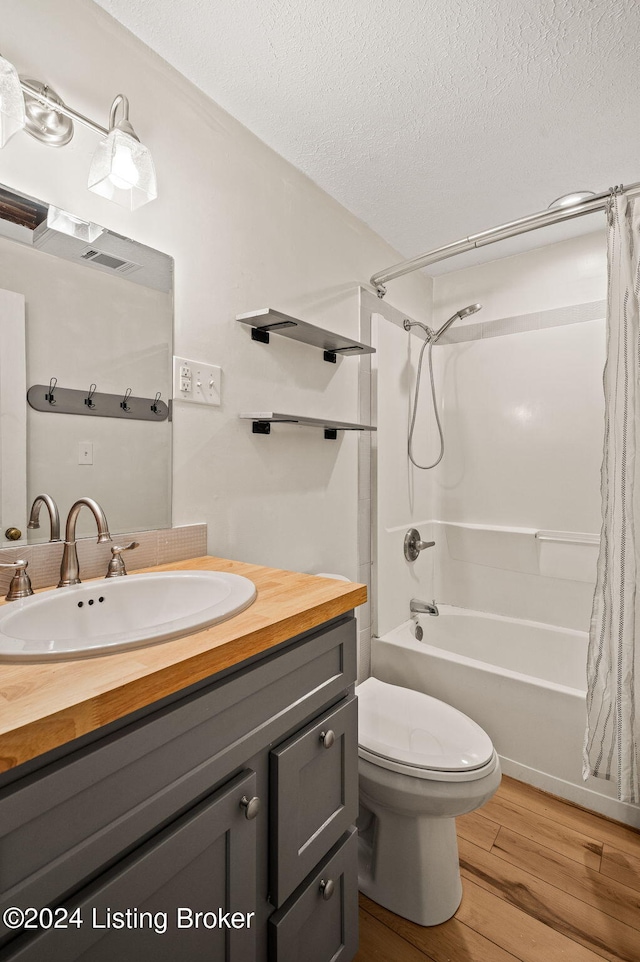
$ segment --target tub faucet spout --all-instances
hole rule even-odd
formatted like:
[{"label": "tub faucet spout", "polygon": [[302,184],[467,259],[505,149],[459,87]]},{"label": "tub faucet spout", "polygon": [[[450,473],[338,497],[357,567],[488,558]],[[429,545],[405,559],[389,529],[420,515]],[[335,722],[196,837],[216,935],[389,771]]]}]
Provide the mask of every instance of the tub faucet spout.
[{"label": "tub faucet spout", "polygon": [[421,601],[417,599],[412,599],[410,602],[410,610],[411,614],[428,614],[434,616],[438,616],[439,614],[438,608],[434,599],[432,603]]}]

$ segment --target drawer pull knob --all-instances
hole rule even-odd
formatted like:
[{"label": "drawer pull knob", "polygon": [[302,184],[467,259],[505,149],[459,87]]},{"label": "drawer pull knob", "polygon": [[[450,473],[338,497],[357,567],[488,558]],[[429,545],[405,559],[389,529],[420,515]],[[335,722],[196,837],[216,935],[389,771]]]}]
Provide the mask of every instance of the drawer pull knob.
[{"label": "drawer pull knob", "polygon": [[332,747],[335,741],[335,734],[333,730],[328,730],[328,731],[320,733],[320,739],[324,746],[324,747],[328,749]]},{"label": "drawer pull knob", "polygon": [[326,901],[330,900],[334,893],[335,887],[334,881],[330,879],[326,880],[322,879],[320,883],[319,889],[323,899]]},{"label": "drawer pull knob", "polygon": [[258,814],[260,809],[260,799],[256,796],[249,798],[245,795],[240,799],[240,806],[244,811],[246,819],[251,820],[255,818]]}]

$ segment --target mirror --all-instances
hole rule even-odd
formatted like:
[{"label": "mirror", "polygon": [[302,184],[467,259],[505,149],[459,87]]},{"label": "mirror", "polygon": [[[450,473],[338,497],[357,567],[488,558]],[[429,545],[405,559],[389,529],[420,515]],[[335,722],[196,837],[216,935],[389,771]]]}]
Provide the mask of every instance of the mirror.
[{"label": "mirror", "polygon": [[[49,541],[49,512],[41,505],[39,529],[27,529],[30,507],[37,494],[50,494],[58,505],[64,539],[64,523],[70,507],[81,496],[93,497],[104,509],[112,534],[171,526],[171,427],[173,300],[173,260],[165,254],[51,208],[47,204],[0,186],[0,540],[3,547]],[[96,399],[105,394],[144,400],[145,410],[160,393],[164,413],[162,418],[138,419],[113,399],[109,416],[98,416],[81,406],[95,384]],[[27,404],[26,391],[36,385],[48,386],[56,378],[56,388],[79,391],[81,413],[63,413],[55,401],[40,411]],[[96,527],[88,511],[82,511],[77,536],[93,536]],[[21,535],[11,540],[5,532],[15,528]]]}]

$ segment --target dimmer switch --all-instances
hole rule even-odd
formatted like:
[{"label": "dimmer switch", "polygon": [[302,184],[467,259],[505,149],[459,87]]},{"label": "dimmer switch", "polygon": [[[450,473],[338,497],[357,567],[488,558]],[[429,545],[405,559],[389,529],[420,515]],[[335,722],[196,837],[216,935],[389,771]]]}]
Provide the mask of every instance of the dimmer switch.
[{"label": "dimmer switch", "polygon": [[221,402],[221,367],[178,357],[174,357],[174,398],[196,403],[214,406],[219,406]]}]

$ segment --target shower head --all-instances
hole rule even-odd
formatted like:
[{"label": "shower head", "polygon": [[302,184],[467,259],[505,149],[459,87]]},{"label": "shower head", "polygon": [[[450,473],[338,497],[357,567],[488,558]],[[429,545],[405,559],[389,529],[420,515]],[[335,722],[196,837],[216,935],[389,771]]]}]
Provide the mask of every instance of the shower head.
[{"label": "shower head", "polygon": [[432,336],[433,343],[435,343],[454,321],[475,313],[481,309],[482,305],[478,303],[475,303],[460,310],[450,317]]},{"label": "shower head", "polygon": [[417,326],[421,328],[427,335],[427,339],[434,344],[455,320],[465,317],[477,312],[482,308],[481,304],[476,303],[468,306],[460,310],[453,315],[435,332],[430,328],[420,322],[404,319],[403,326],[405,331],[409,331],[412,327]]}]

